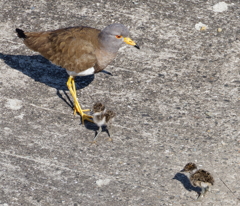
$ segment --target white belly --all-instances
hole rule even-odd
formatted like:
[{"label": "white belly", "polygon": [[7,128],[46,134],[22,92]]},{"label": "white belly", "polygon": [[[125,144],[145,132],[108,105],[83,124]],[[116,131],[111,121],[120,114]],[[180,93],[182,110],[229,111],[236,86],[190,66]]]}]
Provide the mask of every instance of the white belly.
[{"label": "white belly", "polygon": [[94,74],[94,68],[92,67],[84,71],[77,73],[73,71],[70,71],[66,70],[69,76],[86,76]]},{"label": "white belly", "polygon": [[93,115],[93,119],[94,123],[98,125],[98,127],[99,127],[103,126],[106,122],[106,118],[104,115],[101,120],[101,116],[102,114],[101,113],[103,112],[97,112],[99,113],[94,113]]}]

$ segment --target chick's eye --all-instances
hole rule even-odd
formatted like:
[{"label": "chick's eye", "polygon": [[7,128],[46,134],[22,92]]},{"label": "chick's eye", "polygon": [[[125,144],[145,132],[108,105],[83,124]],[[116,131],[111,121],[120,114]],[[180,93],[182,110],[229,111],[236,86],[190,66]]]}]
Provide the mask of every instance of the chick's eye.
[{"label": "chick's eye", "polygon": [[117,40],[118,39],[122,38],[122,36],[120,35],[116,35]]}]

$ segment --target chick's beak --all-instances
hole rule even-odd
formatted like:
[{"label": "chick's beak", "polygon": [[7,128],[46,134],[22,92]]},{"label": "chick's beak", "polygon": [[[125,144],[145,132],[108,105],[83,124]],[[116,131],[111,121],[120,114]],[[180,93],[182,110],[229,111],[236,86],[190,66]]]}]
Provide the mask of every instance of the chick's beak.
[{"label": "chick's beak", "polygon": [[137,49],[141,49],[140,48],[131,38],[127,37],[123,38],[123,40],[124,42],[137,48]]}]

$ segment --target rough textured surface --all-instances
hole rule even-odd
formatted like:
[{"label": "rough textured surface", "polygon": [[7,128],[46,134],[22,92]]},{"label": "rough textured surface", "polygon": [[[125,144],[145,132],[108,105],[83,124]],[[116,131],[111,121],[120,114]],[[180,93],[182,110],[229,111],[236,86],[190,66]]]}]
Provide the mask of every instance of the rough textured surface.
[{"label": "rough textured surface", "polygon": [[[240,30],[239,26],[240,3],[236,1],[225,1],[234,4],[229,6],[227,11],[216,13],[211,10],[212,6],[220,1],[194,0],[190,1],[154,0],[136,0],[132,1],[114,0],[108,2],[99,0],[74,1],[68,0],[59,1],[7,0],[0,2],[1,49],[0,56],[0,113],[0,205],[70,205],[74,206],[85,205],[113,205],[118,206],[129,205],[133,206],[148,205],[238,205],[240,194],[239,178],[240,160],[239,154],[240,132]],[[16,27],[29,31],[39,31],[79,25],[87,25],[101,29],[113,22],[120,22],[130,27],[131,37],[140,45],[141,51],[126,45],[121,49],[116,59],[106,70],[111,72],[113,77],[102,73],[86,78],[78,78],[78,96],[83,108],[91,108],[95,102],[101,101],[117,113],[113,127],[113,142],[109,142],[105,131],[98,137],[98,146],[89,144],[93,140],[96,128],[89,124],[81,126],[79,116],[73,116],[66,85],[68,76],[64,69],[56,67],[42,57],[26,48],[14,31]],[[179,172],[187,162],[195,162],[199,167],[208,171],[214,176],[216,182],[212,190],[203,200],[196,202],[198,188],[192,187],[185,175]],[[206,30],[198,31],[194,27],[199,21],[209,26]]]}]

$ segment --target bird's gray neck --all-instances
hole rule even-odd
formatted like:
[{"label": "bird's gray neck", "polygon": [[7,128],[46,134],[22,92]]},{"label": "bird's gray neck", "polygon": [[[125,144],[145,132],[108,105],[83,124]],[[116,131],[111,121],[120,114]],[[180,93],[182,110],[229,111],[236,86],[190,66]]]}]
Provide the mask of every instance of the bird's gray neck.
[{"label": "bird's gray neck", "polygon": [[95,52],[95,53],[97,57],[98,62],[95,69],[95,72],[98,72],[106,68],[109,63],[116,57],[117,53],[115,53],[109,52],[103,49],[97,49]]}]

